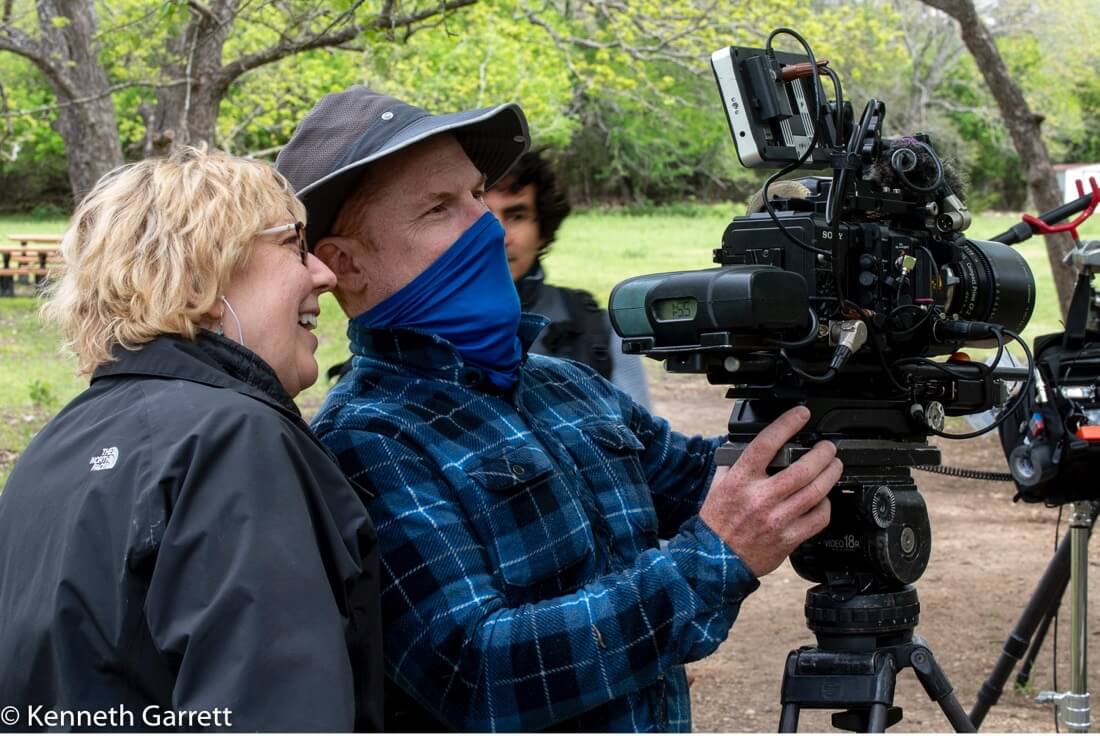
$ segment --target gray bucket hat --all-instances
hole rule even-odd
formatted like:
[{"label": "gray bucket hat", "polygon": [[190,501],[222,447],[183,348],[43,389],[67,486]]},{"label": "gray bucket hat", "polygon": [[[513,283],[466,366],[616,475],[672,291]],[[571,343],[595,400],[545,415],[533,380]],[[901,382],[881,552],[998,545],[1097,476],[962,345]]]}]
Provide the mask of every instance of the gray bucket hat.
[{"label": "gray bucket hat", "polygon": [[441,133],[453,133],[473,163],[486,176],[489,187],[504,176],[530,145],[526,118],[517,104],[507,104],[443,115],[433,115],[422,109],[362,86],[354,86],[342,92],[326,95],[300,123],[291,139],[278,155],[276,166],[292,185],[308,211],[306,234],[310,246],[328,234],[345,199],[354,188],[367,165],[418,142]]}]

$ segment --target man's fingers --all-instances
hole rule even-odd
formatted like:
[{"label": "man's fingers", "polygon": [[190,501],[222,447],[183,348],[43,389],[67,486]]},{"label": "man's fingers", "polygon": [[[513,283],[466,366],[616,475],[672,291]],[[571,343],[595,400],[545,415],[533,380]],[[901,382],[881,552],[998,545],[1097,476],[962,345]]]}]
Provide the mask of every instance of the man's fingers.
[{"label": "man's fingers", "polygon": [[820,504],[839,480],[843,470],[843,463],[837,458],[832,458],[828,465],[804,487],[793,493],[784,501],[781,507],[781,513],[792,519],[802,516]]},{"label": "man's fingers", "polygon": [[823,498],[805,513],[794,519],[787,525],[783,538],[784,546],[793,552],[798,546],[823,530],[827,526],[830,519],[831,507],[828,498]]},{"label": "man's fingers", "polygon": [[810,417],[810,410],[803,406],[797,406],[785,412],[773,422],[763,429],[744,450],[737,464],[743,467],[751,476],[762,474],[781,448],[799,431],[803,428]]},{"label": "man's fingers", "polygon": [[790,532],[797,545],[807,540],[825,529],[830,520],[831,508],[828,498],[824,498],[808,512],[791,525]]},{"label": "man's fingers", "polygon": [[836,447],[832,442],[820,441],[811,450],[797,461],[773,476],[771,480],[781,492],[792,493],[809,484],[827,468],[836,455]]}]

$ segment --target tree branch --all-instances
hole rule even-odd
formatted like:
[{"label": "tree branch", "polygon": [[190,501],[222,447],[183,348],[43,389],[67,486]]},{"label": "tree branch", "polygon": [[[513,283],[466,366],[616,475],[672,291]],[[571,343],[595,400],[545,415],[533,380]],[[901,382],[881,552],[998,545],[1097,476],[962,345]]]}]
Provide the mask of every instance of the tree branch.
[{"label": "tree branch", "polygon": [[207,7],[203,3],[198,0],[188,0],[188,6],[194,11],[201,16],[212,26],[216,26],[220,23],[220,19]]},{"label": "tree branch", "polygon": [[0,31],[0,51],[9,51],[27,59],[41,69],[52,65],[44,47],[32,37],[18,29],[10,27],[2,27]]},{"label": "tree branch", "polygon": [[183,85],[187,83],[187,79],[180,79],[162,83],[157,83],[141,81],[134,81],[115,84],[99,94],[67,100],[63,102],[15,111],[4,111],[0,116],[7,118],[30,115],[57,110],[66,107],[80,105],[107,97],[116,92],[126,89],[138,87],[159,88]]},{"label": "tree branch", "polygon": [[391,0],[387,0],[383,7],[383,11],[369,25],[374,28],[385,30],[386,29],[407,28],[416,23],[446,12],[475,4],[479,0],[445,0],[434,8],[422,10],[405,16],[393,17],[392,12],[395,3]]},{"label": "tree branch", "polygon": [[[214,83],[226,87],[246,72],[307,50],[331,47],[340,47],[356,38],[364,28],[354,22],[354,15],[365,0],[360,0],[328,24],[327,28],[311,36],[295,40],[283,38],[276,44],[260,51],[244,55],[222,67]],[[419,22],[459,8],[475,4],[479,0],[445,0],[434,7],[403,16],[393,17],[392,12],[396,4],[393,0],[387,0],[383,5],[381,13],[367,26],[382,29],[407,28]]]},{"label": "tree branch", "polygon": [[282,41],[276,45],[255,53],[245,55],[223,66],[217,76],[216,83],[226,86],[243,74],[251,70],[280,60],[303,51],[319,48],[339,46],[355,38],[360,32],[359,26],[353,24],[335,32],[321,34],[297,41]]}]

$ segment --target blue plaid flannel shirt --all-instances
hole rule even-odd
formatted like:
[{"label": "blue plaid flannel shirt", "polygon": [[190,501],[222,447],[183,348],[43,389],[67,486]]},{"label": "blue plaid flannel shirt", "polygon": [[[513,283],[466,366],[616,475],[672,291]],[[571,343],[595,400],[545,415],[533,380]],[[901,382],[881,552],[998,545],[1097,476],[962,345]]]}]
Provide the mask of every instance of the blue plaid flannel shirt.
[{"label": "blue plaid flannel shirt", "polygon": [[[720,440],[681,436],[583,364],[527,354],[515,392],[504,396],[486,389],[479,370],[465,364],[454,346],[439,337],[406,330],[377,330],[349,324],[354,368],[330,393],[312,425],[348,474],[375,496],[368,507],[377,529],[382,563],[384,651],[388,676],[421,707],[453,729],[478,731],[686,731],[691,729],[690,702],[683,664],[711,654],[725,638],[743,599],[759,585],[749,569],[696,515],[713,472],[713,451]],[[519,335],[526,349],[545,324],[545,318],[524,314]]]}]

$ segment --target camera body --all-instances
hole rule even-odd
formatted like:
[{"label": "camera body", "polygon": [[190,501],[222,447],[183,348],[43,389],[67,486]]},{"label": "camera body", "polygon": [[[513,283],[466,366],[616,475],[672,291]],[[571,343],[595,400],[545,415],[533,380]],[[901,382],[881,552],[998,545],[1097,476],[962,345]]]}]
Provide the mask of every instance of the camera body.
[{"label": "camera body", "polygon": [[732,385],[731,397],[750,398],[792,387],[800,396],[841,395],[853,400],[904,401],[912,426],[891,430],[879,423],[851,429],[850,436],[927,436],[927,417],[982,412],[1004,398],[1004,389],[981,371],[927,372],[928,362],[912,359],[955,353],[964,346],[995,347],[993,326],[1019,331],[1026,325],[1034,305],[1034,280],[1025,259],[1007,245],[964,237],[971,216],[956,191],[958,178],[940,159],[926,135],[882,138],[885,104],[872,100],[856,125],[846,104],[826,104],[809,57],[757,49],[732,48],[718,51],[711,59],[741,162],[757,167],[833,166],[834,177],[811,176],[777,183],[777,198],[759,198],[748,214],[733,218],[713,256],[719,268],[639,276],[618,284],[610,294],[609,313],[626,351],[664,360],[669,371],[706,373],[711,382]]},{"label": "camera body", "polygon": [[[855,591],[896,591],[915,581],[923,571],[932,545],[927,513],[908,468],[939,463],[939,451],[925,442],[947,415],[976,413],[1005,402],[1008,388],[988,367],[956,353],[963,345],[1003,346],[1002,329],[1018,332],[1026,325],[1035,303],[1034,280],[1025,260],[1008,246],[964,237],[971,218],[958,193],[958,180],[924,135],[883,138],[884,104],[871,99],[856,123],[835,75],[811,56],[731,46],[712,55],[713,68],[740,160],[748,167],[778,169],[744,216],[734,217],[713,253],[717,268],[639,276],[619,283],[609,297],[609,314],[625,350],[664,361],[667,371],[705,373],[711,383],[729,385],[728,397],[738,399],[729,423],[729,441],[716,452],[718,464],[732,464],[758,432],[793,404],[810,407],[811,422],[773,464],[778,470],[823,438],[835,441],[846,471],[830,495],[834,515],[827,529],[791,554],[796,571],[810,581]],[[810,176],[776,182],[777,178],[798,168],[832,168],[832,177]],[[826,71],[835,84],[835,101],[827,101],[819,79]],[[953,356],[943,363],[928,359],[945,353]]]}]

